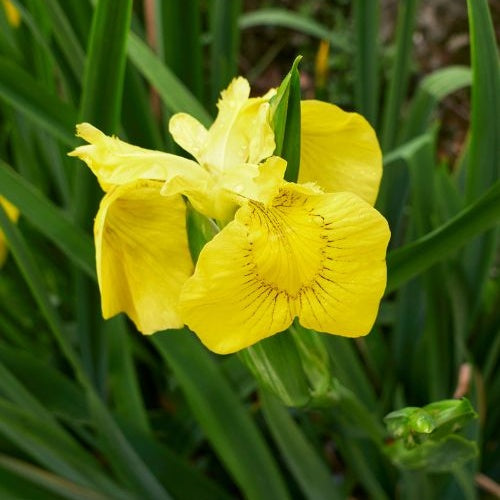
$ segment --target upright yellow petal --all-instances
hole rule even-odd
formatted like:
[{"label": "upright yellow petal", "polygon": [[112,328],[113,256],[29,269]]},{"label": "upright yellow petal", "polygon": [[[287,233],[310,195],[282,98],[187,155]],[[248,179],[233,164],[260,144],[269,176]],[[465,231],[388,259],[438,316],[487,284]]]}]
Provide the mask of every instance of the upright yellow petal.
[{"label": "upright yellow petal", "polygon": [[240,128],[238,132],[249,140],[243,146],[248,149],[248,154],[247,163],[259,163],[270,156],[274,152],[275,148],[274,132],[271,126],[269,116],[270,111],[268,102],[265,102],[265,98],[255,98],[249,100],[249,103],[241,114],[238,124]]},{"label": "upright yellow petal", "polygon": [[386,281],[385,254],[389,233],[386,221],[377,211],[353,193],[320,194],[303,186],[286,184],[269,206],[251,200],[236,213],[235,220],[229,224],[202,250],[193,276],[185,282],[181,296],[181,313],[183,319],[209,349],[219,353],[234,352],[287,328],[297,315],[304,326],[339,335],[356,336],[368,333],[374,321]]},{"label": "upright yellow petal", "polygon": [[209,131],[209,143],[203,156],[203,163],[216,170],[222,170],[230,163],[245,163],[244,158],[245,152],[243,147],[244,143],[239,135],[235,137],[234,130],[240,114],[242,110],[248,102],[250,91],[250,87],[248,81],[242,77],[238,77],[233,80],[228,87],[221,93],[221,97],[217,105],[219,111],[217,117]]},{"label": "upright yellow petal", "polygon": [[309,100],[301,102],[301,155],[299,175],[299,182],[317,182],[326,192],[353,192],[372,205],[374,204],[377,196],[382,173],[382,158],[380,148],[374,131],[368,122],[359,114],[345,112],[335,105],[315,100]]},{"label": "upright yellow petal", "polygon": [[203,157],[209,137],[208,131],[200,122],[190,115],[186,113],[177,113],[172,116],[169,122],[169,131],[176,143],[195,158],[199,163],[203,163]]},{"label": "upright yellow petal", "polygon": [[240,77],[233,80],[226,90],[222,92],[218,105],[219,111],[216,119],[208,131],[195,119],[184,113],[177,114],[172,117],[169,124],[169,130],[176,142],[184,149],[195,157],[199,163],[215,174],[222,172],[236,165],[257,164],[272,155],[275,148],[274,134],[269,121],[269,112],[268,95],[260,98],[249,98],[250,88],[248,81]]},{"label": "upright yellow petal", "polygon": [[77,135],[87,141],[89,145],[79,146],[68,155],[78,157],[86,163],[96,176],[103,189],[107,191],[114,185],[125,184],[139,179],[164,180],[181,172],[198,172],[201,176],[203,171],[196,162],[174,155],[157,151],[145,149],[129,144],[115,137],[108,136],[98,129],[88,123],[77,124]]},{"label": "upright yellow petal", "polygon": [[139,330],[146,334],[169,328],[178,328],[183,326],[178,309],[180,291],[187,278],[191,275],[193,267],[189,251],[185,222],[185,205],[181,196],[165,197],[160,195],[161,182],[140,180],[111,189],[102,200],[94,227],[96,250],[97,271],[102,301],[102,311],[105,319],[124,311],[133,321]]},{"label": "upright yellow petal", "polygon": [[[19,213],[18,209],[5,198],[2,196],[0,196],[0,204],[5,211],[10,220],[16,223],[19,217]],[[7,246],[5,237],[4,233],[0,230],[0,267],[4,265],[7,255]]]}]

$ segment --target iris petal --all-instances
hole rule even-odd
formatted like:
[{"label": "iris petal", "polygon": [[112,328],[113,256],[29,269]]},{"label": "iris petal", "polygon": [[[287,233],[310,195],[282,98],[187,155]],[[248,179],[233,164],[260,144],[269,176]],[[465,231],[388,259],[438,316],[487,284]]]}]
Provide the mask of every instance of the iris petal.
[{"label": "iris petal", "polygon": [[160,195],[161,182],[140,180],[112,188],[102,200],[96,219],[94,228],[96,247],[97,271],[102,300],[102,311],[105,319],[124,311],[133,320],[139,330],[146,334],[169,328],[178,328],[183,326],[178,309],[180,289],[192,272],[193,266],[189,252],[185,222],[186,210],[181,196],[164,197]]},{"label": "iris petal", "polygon": [[299,175],[299,182],[316,182],[327,192],[353,192],[372,205],[376,199],[382,173],[382,156],[375,133],[370,125],[361,115],[346,112],[332,104],[313,100],[301,101],[301,155]]},{"label": "iris petal", "polygon": [[125,184],[140,179],[165,180],[179,172],[190,172],[195,171],[203,176],[203,170],[196,162],[174,155],[158,151],[141,148],[127,143],[115,137],[108,136],[98,129],[87,123],[77,124],[77,135],[86,140],[89,144],[78,147],[68,155],[78,157],[85,162],[97,177],[102,188],[107,191],[114,185]]},{"label": "iris petal", "polygon": [[203,156],[208,140],[208,131],[200,122],[190,115],[186,113],[177,113],[170,118],[169,125],[169,131],[176,143],[195,158],[200,163],[202,162]]},{"label": "iris petal", "polygon": [[194,275],[186,281],[181,294],[181,312],[183,319],[209,349],[219,353],[234,352],[287,328],[297,315],[304,326],[339,335],[358,336],[368,333],[374,321],[386,281],[385,254],[389,233],[385,219],[368,204],[351,193],[319,194],[306,188],[287,184],[273,200],[270,206],[250,200],[236,213],[235,220],[226,226],[201,252]]},{"label": "iris petal", "polygon": [[232,168],[236,165],[257,164],[272,155],[275,148],[274,134],[269,121],[269,96],[258,98],[249,98],[250,88],[248,81],[240,77],[233,80],[226,90],[222,92],[218,105],[219,111],[216,119],[208,131],[195,119],[183,113],[176,114],[170,119],[169,130],[177,144],[191,154],[197,161],[211,172],[220,173]]}]

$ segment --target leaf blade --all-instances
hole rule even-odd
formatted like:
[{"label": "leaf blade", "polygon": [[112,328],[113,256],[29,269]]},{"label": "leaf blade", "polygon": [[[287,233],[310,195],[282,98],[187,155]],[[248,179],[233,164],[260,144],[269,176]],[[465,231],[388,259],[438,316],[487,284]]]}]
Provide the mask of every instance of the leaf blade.
[{"label": "leaf blade", "polygon": [[[192,410],[218,454],[248,499],[268,498],[283,499],[288,498],[287,492],[271,455],[257,429],[223,378],[215,364],[195,339],[186,330],[172,331],[156,333],[151,339],[159,352],[174,372],[185,393]],[[234,447],[234,442],[238,442],[238,446]]]},{"label": "leaf blade", "polygon": [[409,279],[433,265],[441,259],[455,251],[468,242],[475,236],[497,224],[500,219],[500,181],[497,181],[493,187],[473,204],[466,208],[445,224],[410,244],[391,252],[387,257],[388,271],[388,281],[386,289],[386,294],[396,289]]},{"label": "leaf blade", "polygon": [[4,162],[0,158],[0,193],[16,205],[24,216],[45,236],[63,251],[75,264],[91,278],[96,279],[93,244],[89,236],[74,224],[69,217],[53,204]]}]

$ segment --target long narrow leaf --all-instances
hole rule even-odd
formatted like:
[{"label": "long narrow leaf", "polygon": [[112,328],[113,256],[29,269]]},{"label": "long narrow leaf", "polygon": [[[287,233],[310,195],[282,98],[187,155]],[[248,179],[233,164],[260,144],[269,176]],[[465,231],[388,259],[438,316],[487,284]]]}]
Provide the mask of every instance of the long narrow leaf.
[{"label": "long narrow leaf", "polygon": [[123,317],[117,317],[105,323],[102,334],[106,335],[109,355],[109,378],[110,392],[115,402],[116,412],[142,432],[148,434],[151,432],[140,390],[131,350],[130,340],[125,321]]},{"label": "long narrow leaf", "polygon": [[0,159],[0,194],[4,196],[17,206],[21,212],[39,231],[56,245],[83,271],[90,277],[95,279],[95,270],[93,245],[90,237],[74,224],[68,216],[47,199],[4,162]]},{"label": "long narrow leaf", "polygon": [[211,31],[212,35],[211,56],[211,75],[212,79],[211,92],[211,102],[215,104],[221,91],[226,88],[232,78],[236,76],[238,59],[240,31],[237,24],[237,20],[241,12],[242,4],[242,0],[232,0],[230,3],[225,0],[212,0],[211,5]]},{"label": "long narrow leaf", "polygon": [[469,19],[471,34],[472,85],[471,139],[468,157],[467,194],[468,201],[474,200],[497,180],[500,173],[500,159],[498,153],[498,139],[500,135],[500,124],[498,118],[500,114],[500,68],[492,21],[489,13],[487,0],[468,0]]},{"label": "long narrow leaf", "polygon": [[17,264],[36,301],[63,353],[70,364],[79,380],[84,384],[86,383],[86,378],[82,370],[79,360],[76,355],[66,336],[63,326],[62,321],[50,299],[40,270],[37,266],[26,242],[15,224],[11,222],[2,206],[0,204],[0,227],[7,239],[9,247],[13,254]]},{"label": "long narrow leaf", "polygon": [[153,343],[171,368],[184,391],[193,413],[204,430],[207,437],[243,492],[245,497],[252,500],[265,498],[282,499],[289,497],[272,457],[256,427],[208,354],[186,330],[157,333],[152,338]]},{"label": "long narrow leaf", "polygon": [[[5,494],[12,495],[15,489],[16,493],[21,489],[18,483],[42,486],[52,493],[46,497],[41,497],[38,491],[31,493],[32,497],[25,496],[20,498],[35,498],[39,500],[46,498],[49,500],[54,498],[53,494],[60,495],[61,497],[73,500],[105,500],[109,497],[92,489],[83,487],[31,464],[12,457],[0,455],[0,467],[15,474],[17,481],[10,491],[6,491]],[[7,486],[1,480],[0,492],[2,487]]]},{"label": "long narrow leaf", "polygon": [[[426,362],[425,367],[429,398],[435,400],[446,397],[449,390],[450,359],[452,355],[449,348],[448,327],[449,312],[445,286],[443,286],[444,279],[442,266],[437,265],[424,274],[423,281],[425,300],[425,317],[422,340]],[[421,237],[430,232],[434,227],[433,221],[436,213],[435,170],[434,160],[435,142],[431,136],[429,141],[424,142],[407,160],[411,183],[412,215],[411,225],[416,236]]]},{"label": "long narrow leaf", "polygon": [[45,4],[47,11],[50,16],[54,30],[53,30],[55,39],[64,55],[68,64],[76,78],[80,80],[83,74],[85,58],[85,54],[81,45],[68,19],[66,14],[60,4],[55,0],[47,0]]},{"label": "long narrow leaf", "polygon": [[409,78],[411,56],[414,24],[415,23],[418,0],[407,0],[398,4],[398,20],[396,38],[396,58],[389,85],[389,88],[385,97],[382,134],[382,147],[383,151],[388,151],[393,147],[395,142],[398,124],[400,123],[400,114],[404,99],[407,91]]},{"label": "long narrow leaf", "polygon": [[388,256],[388,280],[386,294],[396,289],[405,282],[452,253],[468,242],[475,236],[491,228],[500,221],[500,180],[489,191],[473,204],[463,210],[447,223],[421,238],[406,246],[392,252]]},{"label": "long narrow leaf", "polygon": [[182,83],[161,61],[143,41],[136,35],[132,33],[129,36],[128,53],[130,58],[136,67],[151,84],[155,87],[167,108],[172,112],[185,112],[190,114],[196,118],[207,127],[211,124],[212,118],[186,87]]},{"label": "long narrow leaf", "polygon": [[122,107],[122,124],[124,128],[129,142],[145,148],[159,150],[165,149],[163,143],[162,136],[157,118],[151,111],[151,104],[149,87],[145,82],[138,70],[132,64],[129,59],[127,63],[125,76],[123,102],[127,104]]},{"label": "long narrow leaf", "polygon": [[372,1],[356,0],[354,3],[354,21],[356,33],[355,74],[355,96],[356,110],[362,114],[373,126],[376,126],[378,110],[379,80],[378,67],[379,54],[378,53],[378,40],[380,9],[380,2],[377,0]]},{"label": "long narrow leaf", "polygon": [[102,442],[102,448],[110,462],[110,466],[121,476],[123,480],[128,482],[131,488],[140,495],[141,498],[152,498],[160,500],[167,500],[171,498],[170,496],[127,440],[123,433],[97,396],[92,392],[88,393],[90,407],[98,424]]},{"label": "long narrow leaf", "polygon": [[92,122],[107,133],[115,132],[119,122],[124,74],[125,70],[127,36],[129,30],[132,8],[132,0],[100,0],[97,4],[94,14],[92,29],[88,48],[82,97],[80,108],[80,119]]},{"label": "long narrow leaf", "polygon": [[451,66],[437,70],[423,79],[413,100],[401,134],[401,142],[405,142],[412,139],[425,132],[427,126],[434,110],[439,102],[448,95],[458,90],[471,84],[472,75],[470,68],[462,66]]},{"label": "long narrow leaf", "polygon": [[68,104],[49,92],[24,70],[8,59],[0,56],[0,96],[7,102],[27,115],[40,126],[69,146],[73,146],[75,142],[73,131],[77,116],[76,111]]},{"label": "long narrow leaf", "polygon": [[196,464],[189,464],[186,459],[179,457],[168,447],[159,442],[152,436],[142,434],[134,427],[127,424],[121,426],[122,430],[149,468],[175,498],[214,500],[230,500],[231,496],[222,489],[222,485],[218,485],[215,481],[205,476],[201,470],[197,469]]},{"label": "long narrow leaf", "polygon": [[157,35],[158,50],[166,64],[186,86],[200,102],[203,102],[203,77],[202,48],[200,39],[201,17],[200,0],[170,0],[166,2],[156,2],[157,14]]},{"label": "long narrow leaf", "polygon": [[[132,9],[132,0],[100,0],[95,8],[86,60],[79,117],[79,121],[88,121],[109,134],[116,132],[119,123],[122,100],[123,82],[125,70],[127,37],[129,29]],[[96,183],[88,169],[80,167],[76,177],[75,202],[75,219],[86,226],[92,218],[95,210],[97,194],[97,188]]]},{"label": "long narrow leaf", "polygon": [[325,464],[320,458],[302,433],[298,425],[293,421],[286,408],[282,406],[277,398],[264,391],[261,392],[262,408],[268,426],[288,466],[301,487],[304,498],[311,500],[332,500],[344,498],[335,485],[333,478]]},{"label": "long narrow leaf", "polygon": [[0,350],[0,360],[33,397],[43,402],[44,407],[54,415],[77,422],[89,422],[89,415],[83,390],[72,380],[66,375],[52,366],[48,366],[43,360],[26,350],[1,345]]},{"label": "long narrow leaf", "polygon": [[[500,67],[497,46],[487,0],[467,0],[471,38],[471,56],[473,79],[471,102],[471,135],[467,161],[466,198],[468,202],[474,201],[490,186],[500,178],[500,161],[499,148],[500,126],[499,120],[500,112]],[[476,298],[476,305],[481,297],[484,284],[495,255],[498,231],[494,229],[475,241],[467,250],[465,265],[472,297]]]},{"label": "long narrow leaf", "polygon": [[335,47],[344,51],[350,52],[352,50],[347,40],[332,32],[332,30],[320,24],[315,21],[297,13],[288,10],[276,8],[261,9],[246,13],[241,16],[239,20],[239,28],[244,29],[259,26],[279,26],[295,30],[302,33],[321,39],[327,40]]},{"label": "long narrow leaf", "polygon": [[38,418],[33,412],[22,409],[0,398],[0,433],[6,436],[24,451],[41,463],[50,470],[82,486],[103,488],[108,495],[125,495],[125,498],[130,498],[121,488],[117,488],[100,470],[98,462],[79,445],[77,441],[71,438],[69,434],[65,436],[57,429]]}]

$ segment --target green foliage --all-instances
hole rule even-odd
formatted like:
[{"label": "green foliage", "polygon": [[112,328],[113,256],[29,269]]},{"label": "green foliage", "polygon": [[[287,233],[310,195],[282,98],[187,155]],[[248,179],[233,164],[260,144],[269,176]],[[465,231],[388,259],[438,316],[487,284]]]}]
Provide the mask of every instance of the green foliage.
[{"label": "green foliage", "polygon": [[404,469],[415,469],[424,470],[430,473],[441,473],[455,470],[478,455],[478,447],[475,441],[456,434],[460,430],[472,419],[478,417],[466,398],[459,400],[445,400],[432,403],[422,408],[408,407],[391,413],[384,418],[389,434],[396,440],[387,445],[387,454],[396,465]]},{"label": "green foliage", "polygon": [[445,400],[432,403],[422,408],[412,407],[407,407],[390,413],[384,419],[388,429],[389,433],[393,438],[402,440],[405,448],[410,449],[417,447],[428,439],[433,440],[441,440],[448,437],[449,434],[459,429],[470,420],[478,417],[470,404],[470,402],[465,398],[461,400]]},{"label": "green foliage", "polygon": [[[154,16],[141,15],[145,3],[128,0],[14,0],[22,19],[19,27],[10,24],[0,1],[0,194],[16,205],[22,216],[16,226],[0,208],[0,228],[8,240],[9,256],[0,273],[0,496],[7,498],[130,499],[319,498],[474,498],[474,477],[477,472],[493,477],[500,467],[498,448],[500,320],[497,251],[500,195],[498,152],[500,91],[498,54],[487,0],[468,0],[471,65],[439,68],[415,84],[412,40],[421,5],[415,0],[398,3],[396,34],[390,48],[379,40],[381,2],[325,2],[315,19],[313,6],[301,1],[297,11],[282,8],[278,1],[247,13],[240,1],[151,2]],[[271,104],[278,152],[288,161],[287,180],[296,180],[300,150],[300,94],[308,80],[318,39],[331,44],[332,81],[324,89],[332,100],[333,79],[342,80],[342,95],[373,124],[384,148],[384,176],[377,205],[391,226],[387,289],[376,325],[368,337],[355,340],[319,334],[295,324],[287,332],[261,342],[237,356],[212,356],[185,329],[141,337],[123,317],[101,321],[91,230],[100,191],[87,169],[65,154],[79,142],[73,135],[78,120],[85,120],[144,147],[170,150],[165,124],[173,112],[187,112],[209,127],[219,91],[238,73],[260,75],[271,65],[284,77]],[[471,124],[460,158],[438,159],[439,114],[443,100],[457,90],[471,88]],[[189,240],[193,259],[218,229],[211,221],[188,209]],[[277,36],[279,40],[249,65],[246,38],[250,32],[260,37]],[[471,373],[461,393],[471,399],[452,399],[461,371]],[[395,57],[386,77],[381,71],[383,59],[392,49]],[[297,56],[288,74],[296,50],[304,55],[299,76]],[[156,30],[155,47],[147,41]]]}]

